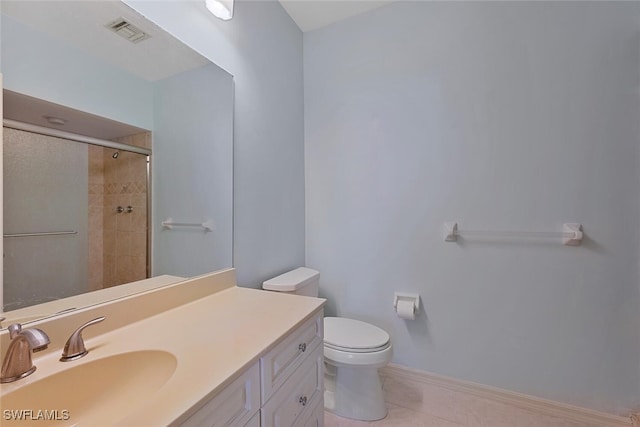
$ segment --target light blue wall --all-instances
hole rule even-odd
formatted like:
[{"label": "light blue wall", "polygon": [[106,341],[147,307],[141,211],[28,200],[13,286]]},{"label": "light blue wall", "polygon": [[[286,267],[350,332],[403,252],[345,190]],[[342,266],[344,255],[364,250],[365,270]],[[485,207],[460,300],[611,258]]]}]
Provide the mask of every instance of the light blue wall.
[{"label": "light blue wall", "polygon": [[153,129],[153,85],[148,82],[111,65],[87,52],[78,49],[31,28],[6,15],[2,15],[1,51],[4,82],[4,88],[51,102],[146,129]]},{"label": "light blue wall", "polygon": [[[331,300],[328,312],[372,322],[391,332],[397,364],[624,415],[640,400],[639,195],[639,29],[640,5],[622,2],[400,2],[304,35],[306,203],[306,264],[320,271],[323,294]],[[587,238],[582,247],[565,247],[557,241],[480,241],[442,242],[441,226],[450,219],[469,229],[561,230],[562,222],[582,222]],[[392,308],[393,291],[419,292],[425,308],[414,322],[398,319]]]},{"label": "light blue wall", "polygon": [[304,183],[302,33],[276,0],[236,2],[234,19],[225,23],[207,12],[203,2],[165,2],[125,0],[131,7],[233,75],[235,86],[234,135],[234,265],[237,269],[239,285],[258,287],[263,280],[304,263]]},{"label": "light blue wall", "polygon": [[[153,275],[168,274],[183,276],[193,276],[232,266],[232,195],[233,85],[232,76],[214,65],[208,65],[156,82],[155,123],[153,146],[153,221]],[[176,222],[200,223],[212,220],[213,226],[210,233],[198,228],[178,228],[171,230],[161,228],[160,223],[171,217]]]}]

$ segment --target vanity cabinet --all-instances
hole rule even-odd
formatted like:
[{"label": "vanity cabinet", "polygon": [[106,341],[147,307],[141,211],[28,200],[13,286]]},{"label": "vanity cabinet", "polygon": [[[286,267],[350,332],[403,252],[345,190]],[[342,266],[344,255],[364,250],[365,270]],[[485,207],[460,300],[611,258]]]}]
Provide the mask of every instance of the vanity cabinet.
[{"label": "vanity cabinet", "polygon": [[309,416],[302,419],[297,423],[295,427],[324,427],[324,400],[320,399],[312,409],[310,409]]},{"label": "vanity cabinet", "polygon": [[324,364],[323,357],[323,323],[322,310],[318,310],[315,315],[278,342],[261,357],[259,361],[241,375],[183,423],[185,427],[219,426],[256,427],[322,427],[324,410],[323,393]]},{"label": "vanity cabinet", "polygon": [[323,379],[324,375],[323,348],[323,322],[322,313],[319,313],[298,328],[264,356],[260,359],[262,395],[261,423],[262,427],[288,427],[298,425],[305,425],[304,421],[308,420],[318,402],[323,402]]},{"label": "vanity cabinet", "polygon": [[316,405],[323,400],[323,360],[322,347],[318,346],[307,356],[305,360],[288,379],[284,384],[261,409],[261,426],[266,427],[279,427],[306,426],[306,422]]},{"label": "vanity cabinet", "polygon": [[215,397],[182,424],[183,427],[226,426],[259,426],[259,417],[255,417],[260,407],[260,377],[259,364],[256,363]]},{"label": "vanity cabinet", "polygon": [[248,423],[243,426],[245,427],[260,427],[260,413],[259,411],[254,414],[254,415]]},{"label": "vanity cabinet", "polygon": [[306,360],[316,347],[321,346],[323,339],[323,323],[322,312],[308,320],[282,340],[271,350],[260,359],[261,373],[261,393],[263,405],[269,400],[276,390],[277,390],[287,381],[296,369]]}]

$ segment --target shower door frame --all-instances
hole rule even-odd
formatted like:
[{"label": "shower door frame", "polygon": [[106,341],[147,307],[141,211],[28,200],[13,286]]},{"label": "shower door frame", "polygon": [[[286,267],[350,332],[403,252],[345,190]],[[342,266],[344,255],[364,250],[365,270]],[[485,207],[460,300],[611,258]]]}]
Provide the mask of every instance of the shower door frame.
[{"label": "shower door frame", "polygon": [[[73,133],[8,119],[3,119],[3,125],[0,131],[0,142],[3,137],[3,131],[4,127],[47,136],[54,137],[97,146],[144,155],[146,156],[146,181],[147,185],[146,198],[146,220],[147,224],[146,237],[146,278],[151,277],[152,266],[151,263],[152,256],[151,251],[152,246],[151,237],[151,222],[152,218],[151,209],[152,204],[151,195],[151,160],[152,150],[145,148],[131,145]],[[4,306],[4,265],[2,257],[0,257],[0,312]],[[4,234],[4,209],[3,198],[0,198],[0,231]],[[4,174],[2,161],[0,164],[0,185],[4,185]],[[3,144],[0,144],[0,159],[3,158]],[[0,89],[2,89],[2,74],[0,74]],[[2,108],[2,103],[0,103],[0,115],[3,113]],[[153,141],[153,131],[147,131],[151,133],[151,138]],[[3,248],[4,246],[4,236],[3,238]]]}]

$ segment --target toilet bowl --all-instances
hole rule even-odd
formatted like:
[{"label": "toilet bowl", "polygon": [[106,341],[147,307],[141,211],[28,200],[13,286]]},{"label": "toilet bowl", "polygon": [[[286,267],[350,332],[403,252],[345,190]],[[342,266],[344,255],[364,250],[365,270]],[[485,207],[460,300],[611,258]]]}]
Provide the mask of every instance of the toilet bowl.
[{"label": "toilet bowl", "polygon": [[[324,396],[325,409],[340,416],[357,420],[372,421],[384,418],[387,412],[379,376],[378,369],[388,364],[392,357],[393,351],[388,333],[373,325],[358,320],[338,317],[325,317],[324,322],[325,391]],[[263,282],[263,289],[309,296],[318,296],[319,272],[310,268],[302,267]]]},{"label": "toilet bowl", "polygon": [[370,421],[382,419],[386,416],[387,410],[379,377],[378,369],[388,364],[391,359],[393,351],[388,334],[383,330],[375,326],[358,320],[335,317],[326,317],[324,321],[324,353],[326,369],[325,376],[325,408],[331,412],[347,418]]}]

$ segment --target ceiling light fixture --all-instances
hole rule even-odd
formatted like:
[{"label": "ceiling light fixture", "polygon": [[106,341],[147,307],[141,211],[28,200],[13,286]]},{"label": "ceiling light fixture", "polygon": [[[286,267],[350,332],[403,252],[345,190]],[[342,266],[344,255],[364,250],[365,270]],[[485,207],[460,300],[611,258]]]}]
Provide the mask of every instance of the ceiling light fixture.
[{"label": "ceiling light fixture", "polygon": [[223,20],[230,20],[233,16],[234,0],[206,0],[206,6],[209,11],[215,16]]}]

